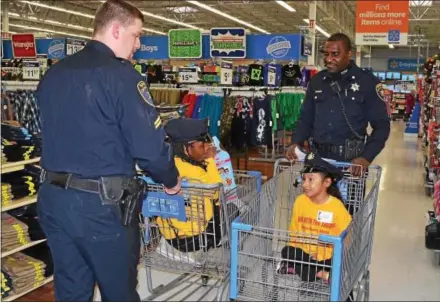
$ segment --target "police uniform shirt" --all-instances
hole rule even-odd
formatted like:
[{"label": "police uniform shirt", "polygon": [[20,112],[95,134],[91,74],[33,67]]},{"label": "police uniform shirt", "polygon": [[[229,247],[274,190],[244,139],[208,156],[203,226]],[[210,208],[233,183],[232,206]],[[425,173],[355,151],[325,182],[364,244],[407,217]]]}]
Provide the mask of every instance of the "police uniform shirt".
[{"label": "police uniform shirt", "polygon": [[337,81],[341,89],[340,94],[344,103],[347,117],[355,131],[364,136],[369,122],[374,130],[369,137],[361,156],[371,162],[383,148],[390,132],[390,123],[383,94],[383,88],[378,79],[371,74],[363,71],[351,61],[349,67],[340,73],[335,75],[323,70],[311,79],[301,111],[300,119],[293,137],[293,143],[300,144],[312,137],[314,142],[321,144],[344,145],[346,139],[355,139],[354,133],[350,129],[344,117],[341,104],[337,94],[332,89],[330,85],[333,81]]},{"label": "police uniform shirt", "polygon": [[174,163],[169,145],[164,143],[165,134],[146,84],[128,60],[117,58],[111,49],[101,42],[92,40],[79,52],[60,61],[45,74],[37,89],[37,97],[42,119],[42,136],[44,144],[41,163],[44,168],[50,171],[71,173],[88,178],[95,178],[100,176],[117,175],[132,176],[135,172],[135,159],[141,168],[147,171],[155,181],[170,187],[176,186],[178,173]]}]

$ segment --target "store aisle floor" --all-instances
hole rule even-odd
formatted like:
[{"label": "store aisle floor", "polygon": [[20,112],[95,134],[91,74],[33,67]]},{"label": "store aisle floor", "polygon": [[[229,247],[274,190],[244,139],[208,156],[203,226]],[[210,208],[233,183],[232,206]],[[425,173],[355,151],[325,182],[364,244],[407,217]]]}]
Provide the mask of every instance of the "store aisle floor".
[{"label": "store aisle floor", "polygon": [[432,199],[425,196],[423,184],[423,153],[418,142],[412,139],[408,141],[403,139],[404,124],[400,122],[393,122],[391,135],[386,147],[375,162],[383,168],[376,220],[373,251],[371,268],[370,300],[375,301],[440,301],[440,267],[438,263],[438,256],[424,247],[424,227],[426,222],[424,215],[427,210],[432,210]]}]

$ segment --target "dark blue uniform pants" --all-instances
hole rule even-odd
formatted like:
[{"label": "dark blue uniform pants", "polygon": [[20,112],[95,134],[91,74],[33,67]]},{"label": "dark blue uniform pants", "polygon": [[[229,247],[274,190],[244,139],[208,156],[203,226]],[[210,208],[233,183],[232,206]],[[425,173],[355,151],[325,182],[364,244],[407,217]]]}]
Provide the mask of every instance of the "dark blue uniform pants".
[{"label": "dark blue uniform pants", "polygon": [[139,226],[137,221],[129,228],[123,226],[120,222],[114,206],[103,206],[99,194],[91,194],[71,189],[66,190],[46,182],[40,187],[38,197],[38,208],[41,225],[47,237],[54,261],[55,287],[55,296],[57,301],[92,301],[95,283],[98,284],[103,301],[141,301],[137,292],[137,268],[140,256],[140,243]]}]

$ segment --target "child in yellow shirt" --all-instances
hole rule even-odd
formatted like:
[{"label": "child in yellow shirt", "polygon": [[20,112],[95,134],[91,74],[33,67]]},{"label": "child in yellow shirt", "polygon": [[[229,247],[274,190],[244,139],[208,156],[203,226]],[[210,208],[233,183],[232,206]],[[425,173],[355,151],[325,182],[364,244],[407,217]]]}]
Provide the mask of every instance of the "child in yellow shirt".
[{"label": "child in yellow shirt", "polygon": [[329,282],[333,248],[329,245],[318,244],[316,238],[321,234],[339,236],[350,224],[351,218],[342,201],[341,195],[336,183],[343,178],[343,173],[337,168],[313,153],[309,153],[305,160],[302,178],[303,194],[297,197],[294,204],[290,227],[290,244],[283,248],[281,254],[283,259],[292,261],[283,261],[278,265],[277,272],[281,274],[298,274],[303,281],[312,282],[322,278],[325,282]]}]

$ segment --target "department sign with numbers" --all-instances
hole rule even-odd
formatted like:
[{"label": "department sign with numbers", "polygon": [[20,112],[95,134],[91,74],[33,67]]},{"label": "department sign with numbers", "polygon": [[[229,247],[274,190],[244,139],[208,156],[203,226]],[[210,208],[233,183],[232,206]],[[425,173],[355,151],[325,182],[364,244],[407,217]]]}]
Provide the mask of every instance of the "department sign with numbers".
[{"label": "department sign with numbers", "polygon": [[36,81],[40,79],[40,62],[36,61],[23,61],[23,80],[31,80]]},{"label": "department sign with numbers", "polygon": [[169,51],[169,58],[202,58],[202,34],[200,30],[188,29],[174,29],[169,31],[168,35]]},{"label": "department sign with numbers", "polygon": [[81,39],[66,38],[66,55],[72,55],[77,52],[81,50],[85,47],[86,43],[86,41]]}]

